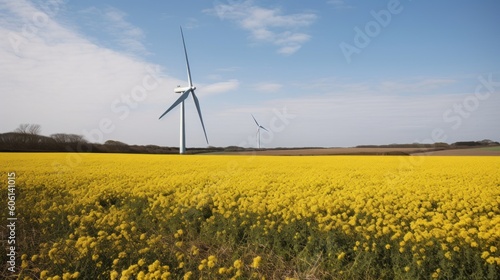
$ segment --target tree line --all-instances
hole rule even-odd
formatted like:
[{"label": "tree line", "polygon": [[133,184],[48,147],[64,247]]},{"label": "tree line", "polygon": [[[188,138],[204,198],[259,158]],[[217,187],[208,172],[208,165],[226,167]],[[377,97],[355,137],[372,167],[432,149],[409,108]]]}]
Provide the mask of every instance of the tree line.
[{"label": "tree line", "polygon": [[[178,147],[165,147],[154,145],[131,145],[115,140],[107,140],[104,144],[94,143],[90,143],[85,139],[83,135],[58,133],[47,136],[41,135],[41,126],[37,124],[22,124],[13,131],[5,133],[0,133],[0,152],[86,152],[109,153],[136,153],[159,154],[174,154],[179,153]],[[189,148],[188,153],[216,152],[225,150],[224,148],[211,147],[207,148]]]},{"label": "tree line", "polygon": [[[85,139],[83,135],[58,133],[47,136],[41,135],[41,126],[37,124],[21,124],[14,131],[0,134],[0,152],[87,152],[110,153],[136,153],[159,154],[177,154],[179,151],[178,147],[165,147],[154,145],[131,145],[115,140],[108,140],[104,144],[90,143]],[[418,143],[408,144],[372,145],[361,145],[355,147],[359,148],[421,148],[450,149],[485,146],[493,146],[500,145],[500,143],[487,139],[480,141],[463,141],[450,144],[446,143],[422,144]],[[188,148],[188,153],[226,152],[249,151],[255,150],[252,148],[244,148],[236,146],[222,147],[210,147],[206,148]]]},{"label": "tree line", "polygon": [[441,142],[435,143],[425,143],[427,144],[422,143],[402,144],[377,145],[359,145],[355,147],[359,148],[424,148],[445,149],[468,148],[472,147],[489,146],[495,146],[500,145],[500,143],[489,139],[485,139],[480,141],[461,141],[455,142],[451,144]]},{"label": "tree line", "polygon": [[120,153],[174,153],[179,152],[177,148],[155,146],[155,145],[142,146],[134,145],[131,146],[118,141],[108,140],[104,144],[90,143],[85,139],[83,135],[58,133],[47,136],[41,135],[41,126],[37,124],[21,124],[14,131],[0,134],[0,151],[7,152],[98,152],[105,153],[109,152]]}]

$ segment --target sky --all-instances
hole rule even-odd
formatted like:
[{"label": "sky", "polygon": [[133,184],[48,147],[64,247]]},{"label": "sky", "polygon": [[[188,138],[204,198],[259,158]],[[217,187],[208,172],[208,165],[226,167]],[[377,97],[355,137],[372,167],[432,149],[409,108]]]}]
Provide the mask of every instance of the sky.
[{"label": "sky", "polygon": [[83,135],[90,142],[102,143],[108,140],[117,140],[129,144],[171,146],[179,146],[179,108],[174,109],[159,121],[159,117],[180,95],[173,90],[178,85],[187,86],[186,66],[180,31],[182,25],[194,84],[200,103],[209,143],[205,139],[195,105],[191,97],[185,101],[187,147],[226,146],[256,147],[257,127],[251,115],[268,131],[261,130],[261,147],[348,147],[371,144],[455,142],[488,139],[500,142],[500,2],[495,0],[476,1],[452,0],[439,1],[383,0],[377,1],[343,0],[302,1],[298,0],[136,1],[0,0],[0,133],[12,131],[24,123],[41,125],[43,135],[66,133]]}]

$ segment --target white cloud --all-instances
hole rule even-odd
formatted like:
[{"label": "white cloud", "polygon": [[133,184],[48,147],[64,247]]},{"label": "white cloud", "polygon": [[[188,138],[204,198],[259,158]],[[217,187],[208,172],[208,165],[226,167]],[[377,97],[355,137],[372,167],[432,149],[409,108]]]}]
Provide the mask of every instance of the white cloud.
[{"label": "white cloud", "polygon": [[184,23],[184,27],[187,29],[194,29],[199,27],[200,26],[199,21],[195,18],[187,18],[187,21],[185,25]]},{"label": "white cloud", "polygon": [[[257,105],[246,105],[224,109],[217,112],[220,118],[230,119],[236,124],[241,124],[236,128],[241,137],[233,140],[235,142],[245,142],[252,146],[250,139],[253,132],[252,124],[249,120],[249,113],[259,114],[259,123],[273,131],[272,135],[265,147],[288,146],[351,146],[365,144],[381,144],[423,142],[431,143],[434,130],[441,130],[448,143],[470,139],[479,140],[485,138],[497,139],[500,134],[492,129],[500,117],[500,96],[498,91],[492,93],[487,100],[476,100],[477,104],[470,100],[475,99],[472,85],[472,92],[458,93],[446,86],[455,83],[453,79],[423,79],[410,80],[405,86],[405,82],[395,82],[400,89],[412,90],[422,87],[439,89],[436,94],[406,94],[389,87],[383,87],[384,82],[366,82],[358,84],[336,80],[337,87],[325,84],[320,85],[317,93],[292,97],[271,99]],[[285,125],[275,112],[284,110],[294,116]],[[460,106],[466,111],[466,117],[457,111]],[[466,106],[476,108],[467,112]]]},{"label": "white cloud", "polygon": [[219,82],[206,85],[203,85],[199,86],[199,91],[201,96],[211,95],[224,93],[230,91],[236,90],[239,86],[239,81],[235,79],[233,79],[223,82]]},{"label": "white cloud", "polygon": [[289,46],[281,47],[278,51],[278,53],[285,55],[290,55],[294,53],[300,49],[302,47],[298,45],[293,45]]},{"label": "white cloud", "polygon": [[455,83],[456,81],[452,79],[445,79],[428,78],[424,79],[420,79],[412,81],[390,81],[382,82],[379,86],[381,90],[401,93],[406,92],[427,92],[431,90],[440,88]]},{"label": "white cloud", "polygon": [[312,13],[283,14],[279,8],[264,8],[253,4],[252,0],[242,2],[234,2],[227,4],[218,4],[212,9],[206,11],[207,13],[214,14],[222,20],[230,20],[235,22],[242,28],[250,32],[251,37],[254,41],[275,44],[278,48],[278,53],[286,55],[291,55],[300,49],[302,45],[310,39],[310,35],[305,33],[296,31],[297,29],[309,26],[317,19],[316,15]]},{"label": "white cloud", "polygon": [[307,83],[296,82],[292,85],[310,90],[311,89],[317,90],[323,92],[337,93],[342,94],[348,92],[359,94],[392,94],[415,93],[428,94],[435,93],[439,94],[450,90],[451,86],[455,85],[459,82],[457,79],[443,78],[436,78],[418,77],[403,79],[377,81],[353,82],[347,79],[339,79],[335,77],[327,77],[311,81]]},{"label": "white cloud", "polygon": [[239,71],[240,67],[236,67],[234,66],[232,67],[225,67],[214,69],[214,72],[216,73],[209,74],[205,76],[207,79],[214,80],[223,80],[224,75],[225,75],[228,73]]},{"label": "white cloud", "polygon": [[240,67],[232,66],[234,67],[229,67],[219,68],[215,70],[218,72],[234,72],[240,69]]},{"label": "white cloud", "polygon": [[257,91],[266,92],[275,92],[280,90],[283,86],[282,84],[274,83],[260,83],[254,86]]},{"label": "white cloud", "polygon": [[100,9],[93,7],[80,11],[81,15],[88,17],[87,24],[97,29],[102,29],[107,32],[110,37],[122,48],[126,51],[132,53],[142,55],[150,54],[147,50],[143,43],[145,36],[144,31],[140,28],[127,21],[127,14],[124,12],[114,7],[109,6],[104,9]]},{"label": "white cloud", "polygon": [[[104,119],[111,120],[114,128],[112,132],[105,133],[103,140],[112,139],[128,131],[127,137],[121,140],[140,144],[141,134],[157,134],[157,140],[164,130],[160,129],[164,124],[156,120],[165,106],[175,99],[175,94],[163,94],[171,91],[180,81],[164,75],[162,69],[158,66],[116,51],[98,46],[49,17],[43,25],[39,25],[37,31],[25,36],[21,31],[39,10],[30,3],[16,0],[16,4],[0,4],[0,37],[5,38],[15,38],[20,43],[13,46],[9,40],[0,40],[0,57],[2,57],[0,95],[3,102],[0,103],[0,132],[13,131],[20,123],[36,123],[42,125],[42,134],[63,133],[85,134],[88,130],[99,129],[99,123]],[[131,128],[131,123],[143,123]],[[134,133],[130,134],[132,128]]]}]

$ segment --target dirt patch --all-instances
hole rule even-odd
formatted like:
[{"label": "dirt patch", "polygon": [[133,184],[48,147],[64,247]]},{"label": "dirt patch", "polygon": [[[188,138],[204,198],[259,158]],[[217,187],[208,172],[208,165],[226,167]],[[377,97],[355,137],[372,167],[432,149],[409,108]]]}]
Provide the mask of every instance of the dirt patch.
[{"label": "dirt patch", "polygon": [[234,152],[224,152],[220,154],[251,155],[265,155],[288,156],[310,156],[333,155],[414,155],[437,156],[500,156],[500,149],[477,148],[471,149],[458,149],[438,150],[431,148],[313,148],[309,149],[275,149],[250,151]]},{"label": "dirt patch", "polygon": [[479,148],[475,148],[473,149],[454,149],[450,150],[432,151],[420,153],[418,155],[440,156],[500,156],[500,150],[492,149]]},{"label": "dirt patch", "polygon": [[428,152],[435,149],[421,148],[322,148],[316,148],[312,149],[276,149],[252,151],[236,152],[229,152],[224,154],[254,155],[266,155],[289,156],[299,156],[322,155],[407,155],[415,153],[419,153]]}]

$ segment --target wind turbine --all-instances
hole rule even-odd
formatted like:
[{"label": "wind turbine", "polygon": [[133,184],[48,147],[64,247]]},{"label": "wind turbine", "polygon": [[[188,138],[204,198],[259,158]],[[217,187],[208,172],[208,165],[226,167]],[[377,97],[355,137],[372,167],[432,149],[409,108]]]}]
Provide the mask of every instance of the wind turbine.
[{"label": "wind turbine", "polygon": [[193,99],[201,122],[206,140],[208,145],[208,139],[205,128],[198,99],[195,94],[196,87],[194,87],[192,82],[187,52],[183,34],[182,27],[180,29],[182,38],[185,56],[187,69],[188,82],[189,86],[185,87],[178,87],[174,89],[174,93],[179,93],[183,94],[158,118],[160,119],[178,105],[181,104],[180,109],[180,138],[179,153],[183,155],[186,151],[185,136],[185,119],[184,102],[188,97],[191,93]]},{"label": "wind turbine", "polygon": [[256,124],[258,128],[257,132],[258,144],[258,149],[260,149],[261,148],[260,143],[260,129],[264,129],[264,130],[269,132],[269,131],[258,123],[253,115],[252,116],[252,117]]}]

